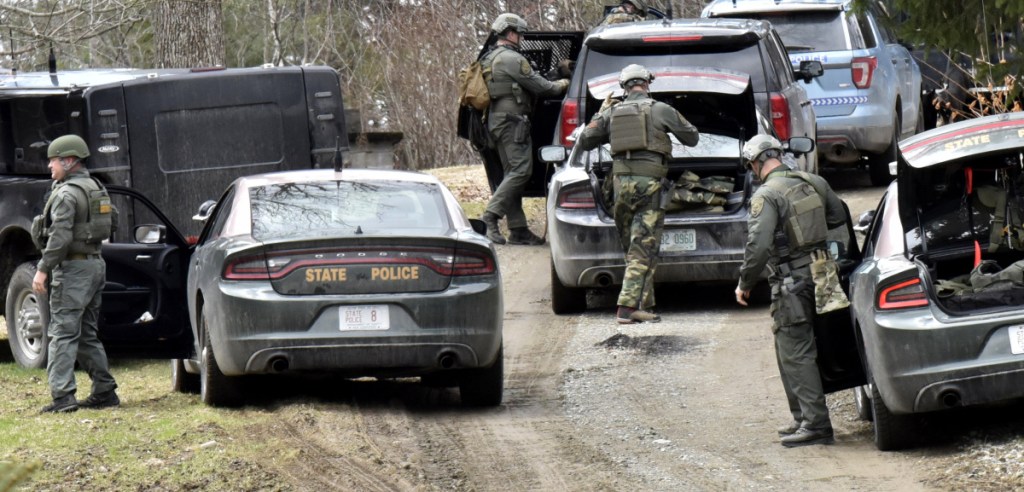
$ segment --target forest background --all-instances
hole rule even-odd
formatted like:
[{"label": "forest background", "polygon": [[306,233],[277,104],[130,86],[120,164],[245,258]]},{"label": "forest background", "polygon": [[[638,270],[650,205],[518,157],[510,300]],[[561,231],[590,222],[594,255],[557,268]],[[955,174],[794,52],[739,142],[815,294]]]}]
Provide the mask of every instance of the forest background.
[{"label": "forest background", "polygon": [[[117,67],[145,68],[240,67],[318,64],[332,66],[340,74],[347,107],[358,109],[364,130],[402,132],[405,136],[399,148],[401,161],[420,169],[472,163],[477,160],[468,144],[455,134],[457,72],[475,57],[488,35],[491,22],[500,12],[515,12],[526,18],[531,30],[585,31],[600,23],[606,5],[615,4],[617,0],[514,0],[492,1],[464,0],[0,0],[0,77],[27,71],[44,71],[52,48],[60,70]],[[1019,26],[1024,10],[1024,0],[887,0],[891,9],[908,14],[899,16],[898,31],[903,39],[939,50],[955,49],[979,59],[990,59],[990,34]],[[667,12],[670,3],[675,17],[698,17],[705,0],[648,0],[649,5]],[[1020,73],[1019,57],[1012,56],[985,73],[998,79]],[[1004,51],[1017,54],[1022,40],[1018,35]]]}]

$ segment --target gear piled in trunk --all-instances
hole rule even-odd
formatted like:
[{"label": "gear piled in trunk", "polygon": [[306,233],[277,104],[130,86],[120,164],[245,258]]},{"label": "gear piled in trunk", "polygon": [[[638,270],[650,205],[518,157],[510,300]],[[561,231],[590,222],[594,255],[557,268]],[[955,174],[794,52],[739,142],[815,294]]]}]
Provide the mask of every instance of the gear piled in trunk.
[{"label": "gear piled in trunk", "polygon": [[702,178],[692,171],[684,171],[674,184],[670,191],[671,198],[666,207],[666,213],[688,212],[709,213],[726,211],[735,187],[735,178],[729,176],[713,175]]},{"label": "gear piled in trunk", "polygon": [[940,305],[951,312],[965,312],[1010,307],[1017,308],[1024,303],[1024,256],[1019,254],[1013,255],[1001,255],[999,260],[987,259],[972,267],[971,258],[962,258],[954,260],[944,260],[937,265],[934,271],[943,273],[936,274],[935,291]]}]

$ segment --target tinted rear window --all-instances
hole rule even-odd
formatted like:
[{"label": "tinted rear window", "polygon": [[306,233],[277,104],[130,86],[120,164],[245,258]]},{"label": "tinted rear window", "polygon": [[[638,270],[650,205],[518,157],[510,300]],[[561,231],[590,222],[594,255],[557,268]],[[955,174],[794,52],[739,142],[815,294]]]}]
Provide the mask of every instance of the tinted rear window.
[{"label": "tinted rear window", "polygon": [[449,228],[440,188],[435,184],[391,181],[358,182],[342,181],[323,181],[307,183],[286,183],[250,188],[249,193],[252,212],[252,236],[258,240],[310,237],[368,235],[425,235],[444,234]]},{"label": "tinted rear window", "polygon": [[684,47],[674,43],[670,48],[649,46],[600,52],[593,49],[587,57],[583,80],[587,80],[610,73],[618,73],[626,66],[634,63],[649,67],[672,67],[685,66],[722,68],[749,74],[751,79],[751,84],[755,92],[767,92],[764,69],[760,51],[757,44],[745,45],[696,45],[692,47]]},{"label": "tinted rear window", "polygon": [[758,19],[769,21],[779,34],[788,51],[792,53],[808,51],[818,52],[823,51],[844,51],[849,49],[840,12],[836,11],[820,11],[818,12],[786,12],[755,14],[747,14],[743,16]]}]

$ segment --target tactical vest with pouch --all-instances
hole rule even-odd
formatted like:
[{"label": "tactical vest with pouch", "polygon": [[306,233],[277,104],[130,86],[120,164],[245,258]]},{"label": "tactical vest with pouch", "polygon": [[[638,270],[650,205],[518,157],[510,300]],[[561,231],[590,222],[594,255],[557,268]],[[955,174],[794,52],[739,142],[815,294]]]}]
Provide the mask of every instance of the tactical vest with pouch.
[{"label": "tactical vest with pouch", "polygon": [[648,99],[633,101],[625,101],[617,104],[611,109],[609,125],[609,137],[612,154],[619,154],[626,153],[637,150],[645,150],[655,152],[667,156],[671,155],[672,147],[671,142],[667,134],[654,128],[652,113],[652,107],[655,101]]},{"label": "tactical vest with pouch", "polygon": [[817,191],[810,183],[795,172],[784,172],[784,176],[799,179],[800,183],[793,186],[788,186],[780,180],[768,180],[764,185],[780,193],[790,205],[790,211],[787,217],[782,218],[791,251],[803,251],[822,244],[827,240],[826,212],[823,200]]},{"label": "tactical vest with pouch", "polygon": [[[84,205],[86,221],[75,223],[72,228],[72,242],[70,248],[70,253],[93,253],[98,252],[98,245],[103,241],[110,238],[114,227],[114,208],[106,190],[95,178],[78,177],[69,179],[55,189],[44,207],[41,223],[40,238],[33,237],[42,250],[45,245],[52,223],[50,219],[50,212],[55,198],[63,186],[71,186],[81,191],[86,199],[85,204],[79,203],[76,212],[76,218],[80,215],[80,211]],[[33,235],[37,234],[34,220],[33,227]]]}]

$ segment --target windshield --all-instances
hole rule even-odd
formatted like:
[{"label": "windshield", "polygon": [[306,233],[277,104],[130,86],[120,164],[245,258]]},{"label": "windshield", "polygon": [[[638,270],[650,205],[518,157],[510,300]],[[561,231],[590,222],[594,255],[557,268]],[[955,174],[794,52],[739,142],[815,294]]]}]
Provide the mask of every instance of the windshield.
[{"label": "windshield", "polygon": [[761,20],[769,21],[776,30],[781,38],[789,53],[803,52],[840,51],[848,50],[844,33],[840,12],[836,11],[816,11],[812,12],[780,12],[749,14],[743,16]]},{"label": "windshield", "polygon": [[611,73],[619,73],[628,64],[638,64],[648,67],[709,67],[722,68],[750,75],[750,82],[755,92],[767,92],[765,74],[760,52],[756,43],[748,45],[699,45],[688,48],[686,52],[677,46],[672,50],[662,47],[622,48],[611,51],[602,51],[592,50],[587,57],[583,79],[588,80]]},{"label": "windshield", "polygon": [[252,236],[257,240],[306,238],[330,236],[377,235],[409,235],[442,234],[450,229],[440,189],[437,184],[393,181],[354,182],[348,181],[322,181],[305,183],[282,183],[250,188],[249,192],[252,214]]}]

